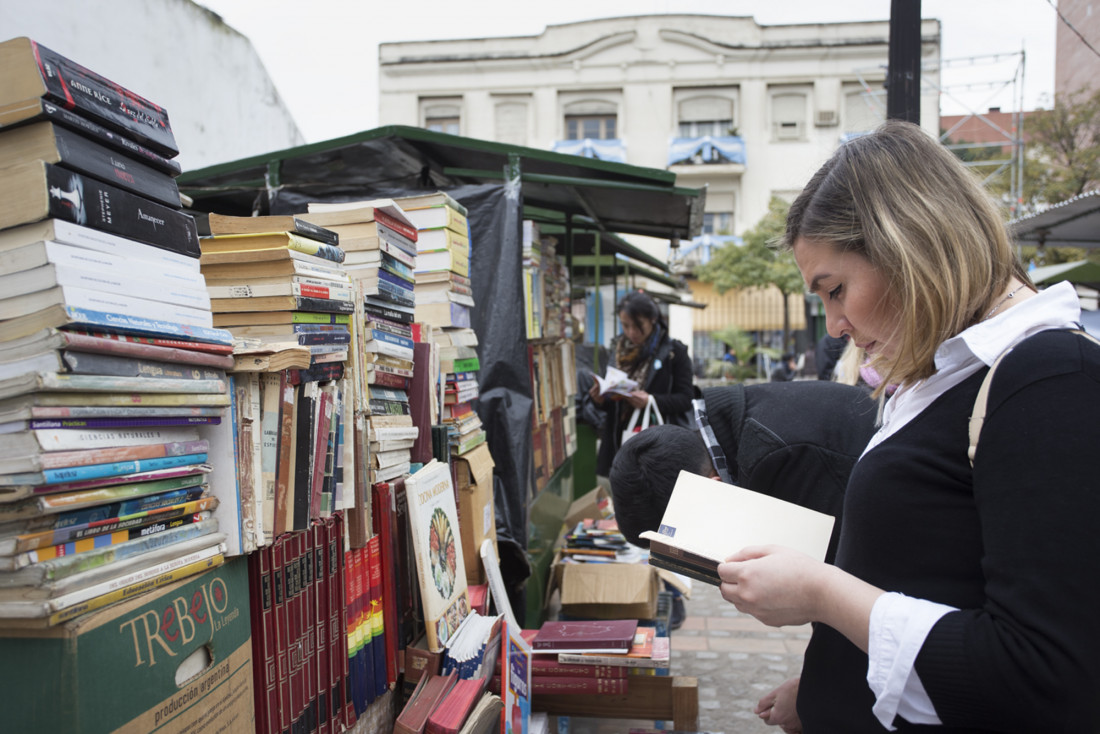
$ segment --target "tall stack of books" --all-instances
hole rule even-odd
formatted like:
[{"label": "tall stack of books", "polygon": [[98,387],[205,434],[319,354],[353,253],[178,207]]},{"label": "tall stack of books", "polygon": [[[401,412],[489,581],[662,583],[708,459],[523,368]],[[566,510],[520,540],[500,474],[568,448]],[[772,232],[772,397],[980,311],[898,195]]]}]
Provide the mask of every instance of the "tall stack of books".
[{"label": "tall stack of books", "polygon": [[232,390],[225,370],[232,366],[230,333],[214,328],[200,264],[195,220],[183,212],[175,183],[177,150],[165,110],[25,37],[0,43],[0,118],[5,126],[0,133],[0,402],[0,627],[50,626],[213,567],[236,548],[235,528],[210,516],[221,504],[233,515],[236,493],[219,494],[219,488],[234,487],[232,455],[218,454],[219,432],[232,424]]},{"label": "tall stack of books", "polygon": [[523,281],[526,333],[528,340],[540,339],[543,335],[544,302],[545,298],[542,274],[542,244],[537,223],[526,219],[523,223],[523,242],[522,247]]},{"label": "tall stack of books", "polygon": [[469,263],[472,247],[465,207],[444,192],[396,199],[418,229],[419,258],[416,273],[416,318],[434,327],[432,339],[438,346],[443,388],[441,395],[439,421],[448,427],[448,443],[450,455],[462,455],[486,441],[486,436],[473,405],[479,395],[477,337],[470,325],[470,311],[475,305],[469,278]]},{"label": "tall stack of books", "polygon": [[214,323],[233,334],[238,415],[236,441],[245,551],[271,543],[282,532],[308,529],[312,521],[328,516],[337,506],[338,463],[342,456],[343,380],[350,340],[349,317],[354,308],[350,282],[341,265],[344,256],[335,233],[288,217],[229,217],[210,214],[208,224],[212,234],[200,240],[202,268],[212,300]]}]

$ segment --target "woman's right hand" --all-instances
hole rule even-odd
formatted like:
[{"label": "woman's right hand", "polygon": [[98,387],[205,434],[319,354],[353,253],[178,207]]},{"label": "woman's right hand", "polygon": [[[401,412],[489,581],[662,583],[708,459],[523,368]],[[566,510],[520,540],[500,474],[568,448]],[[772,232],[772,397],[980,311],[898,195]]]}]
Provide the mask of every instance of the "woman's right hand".
[{"label": "woman's right hand", "polygon": [[594,403],[598,406],[602,406],[604,402],[604,398],[600,393],[599,384],[594,381],[590,388],[588,393]]},{"label": "woman's right hand", "polygon": [[802,728],[796,709],[796,701],[800,677],[792,677],[778,687],[760,699],[754,711],[766,724],[780,727],[785,734],[801,734]]}]

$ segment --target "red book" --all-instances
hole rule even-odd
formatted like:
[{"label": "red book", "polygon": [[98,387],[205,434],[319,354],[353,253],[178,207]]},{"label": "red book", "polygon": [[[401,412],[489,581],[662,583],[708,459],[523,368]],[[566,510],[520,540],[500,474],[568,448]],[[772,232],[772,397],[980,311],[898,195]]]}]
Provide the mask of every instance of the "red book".
[{"label": "red book", "polygon": [[638,624],[636,620],[594,620],[548,621],[543,624],[532,642],[532,651],[553,651],[625,653],[630,650]]},{"label": "red book", "polygon": [[285,546],[288,585],[287,594],[287,610],[290,645],[288,662],[291,686],[291,716],[292,726],[299,728],[303,726],[306,706],[305,692],[304,667],[303,615],[302,606],[303,601],[300,533],[288,533]]},{"label": "red book", "polygon": [[454,672],[446,676],[427,676],[423,678],[398,716],[393,730],[394,734],[424,734],[428,719],[432,713],[440,704],[454,686],[458,679]]},{"label": "red book", "polygon": [[253,682],[254,686],[255,726],[258,731],[267,731],[272,728],[268,726],[268,690],[266,676],[269,665],[269,656],[273,656],[273,645],[269,649],[265,636],[264,614],[271,611],[269,603],[265,605],[264,588],[270,588],[270,583],[264,581],[266,562],[261,563],[261,558],[267,554],[268,548],[261,548],[247,557],[249,585],[249,608],[252,633]]},{"label": "red book", "polygon": [[201,345],[208,347],[217,347],[216,351],[196,351],[197,343],[176,340],[154,339],[113,334],[104,334],[76,331],[57,332],[64,348],[72,351],[108,354],[183,364],[191,364],[232,370],[234,361],[231,355],[232,345]]},{"label": "red book", "polygon": [[351,550],[351,563],[349,567],[352,577],[354,599],[349,603],[349,609],[352,615],[350,630],[355,648],[352,663],[355,667],[355,687],[354,694],[357,712],[362,712],[369,703],[372,686],[367,676],[369,670],[365,663],[369,642],[369,631],[367,614],[369,607],[363,576],[363,548]]},{"label": "red book", "polygon": [[371,627],[373,660],[374,690],[376,696],[382,696],[387,689],[388,676],[387,669],[387,651],[383,605],[383,582],[381,538],[376,534],[368,542],[367,550],[369,558],[369,582],[371,593]]},{"label": "red book", "polygon": [[353,551],[342,552],[343,562],[344,593],[341,605],[341,620],[347,643],[343,652],[345,663],[345,669],[347,674],[344,698],[344,720],[345,728],[349,729],[354,726],[357,719],[358,708],[355,697],[356,679],[352,648],[354,636],[354,616],[355,592]]},{"label": "red book", "polygon": [[468,590],[469,602],[472,609],[477,611],[483,616],[488,615],[488,583],[483,584],[469,585]]},{"label": "red book", "polygon": [[315,557],[314,534],[311,527],[299,533],[302,552],[301,564],[303,577],[303,627],[306,715],[307,731],[316,731],[319,716],[318,705],[319,690],[317,685],[318,673],[317,640],[317,603],[316,594],[317,576],[315,572]]},{"label": "red book", "polygon": [[76,335],[90,336],[135,344],[143,344],[172,349],[176,349],[191,352],[203,352],[220,355],[231,355],[233,350],[233,344],[221,344],[191,341],[167,338],[134,336],[118,334],[100,334],[77,330],[65,332]]},{"label": "red book", "polygon": [[333,388],[327,386],[319,391],[317,413],[313,438],[314,444],[314,451],[311,463],[312,473],[310,487],[309,518],[315,518],[320,517],[323,482],[329,436],[331,431],[331,423],[333,415],[334,401]]},{"label": "red book", "polygon": [[[531,694],[536,695],[587,694],[612,695],[622,695],[628,692],[628,677],[612,679],[560,676],[533,676],[531,678]],[[499,695],[501,680],[500,675],[494,675],[489,685],[489,690]]]},{"label": "red book", "polygon": [[295,434],[295,391],[288,381],[286,370],[280,372],[279,431],[277,449],[275,495],[274,535],[284,534],[288,529],[288,504],[291,500],[293,475],[291,471]]},{"label": "red book", "polygon": [[330,680],[330,705],[334,731],[339,731],[345,723],[344,714],[347,703],[346,691],[347,677],[347,636],[344,618],[343,529],[343,514],[338,512],[325,519],[326,543],[326,571],[328,575],[328,629]]},{"label": "red book", "polygon": [[451,689],[445,696],[441,702],[429,716],[425,728],[425,734],[457,734],[484,691],[486,684],[486,679],[458,679]]},{"label": "red book", "polygon": [[412,383],[410,378],[378,370],[373,370],[370,374],[369,384],[374,385],[408,390]]},{"label": "red book", "polygon": [[367,705],[373,702],[376,696],[374,649],[375,644],[373,631],[374,623],[374,607],[372,603],[372,590],[370,584],[370,558],[369,545],[356,550],[358,570],[358,579],[360,598],[360,629],[358,633],[363,643],[358,652],[360,659],[359,664],[363,674],[363,694]]},{"label": "red book", "polygon": [[410,462],[425,464],[432,459],[432,446],[431,425],[438,423],[438,418],[432,415],[431,404],[432,389],[436,386],[432,385],[430,364],[432,357],[432,344],[419,342],[413,345],[414,359],[414,371],[408,395],[410,413],[414,424],[419,428],[419,434],[410,452]]},{"label": "red book", "polygon": [[391,216],[381,209],[375,208],[374,213],[375,221],[414,241],[418,240],[418,230],[414,227]]},{"label": "red book", "polygon": [[613,679],[624,678],[628,676],[628,669],[624,667],[600,665],[565,664],[556,660],[554,656],[532,656],[532,677],[543,676]]},{"label": "red book", "polygon": [[278,731],[287,731],[291,724],[291,692],[289,662],[290,654],[289,626],[287,606],[289,587],[286,566],[286,535],[276,538],[272,546],[272,587],[274,592],[276,669],[278,696],[278,718],[272,720],[278,724]]},{"label": "red book", "polygon": [[397,682],[398,621],[397,616],[397,589],[396,576],[398,569],[395,551],[396,545],[394,526],[396,519],[395,501],[391,485],[387,483],[379,483],[372,486],[372,509],[374,530],[379,539],[381,555],[383,612],[387,684],[391,686]]},{"label": "red book", "polygon": [[315,655],[317,663],[316,671],[317,709],[317,731],[321,734],[329,734],[333,731],[332,708],[330,700],[331,678],[329,631],[330,614],[329,607],[329,577],[326,564],[328,549],[327,527],[324,520],[314,522],[312,527],[314,555],[315,627],[316,640]]}]

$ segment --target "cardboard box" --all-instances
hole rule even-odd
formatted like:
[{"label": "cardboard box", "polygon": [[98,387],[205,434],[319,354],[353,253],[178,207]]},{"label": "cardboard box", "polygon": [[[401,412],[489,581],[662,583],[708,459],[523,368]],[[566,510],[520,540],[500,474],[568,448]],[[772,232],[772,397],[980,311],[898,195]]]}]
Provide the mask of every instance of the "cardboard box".
[{"label": "cardboard box", "polygon": [[102,732],[148,733],[253,732],[255,727],[247,560],[239,556],[210,571],[89,614],[52,629],[0,630],[0,708],[5,732],[53,731],[86,734]]},{"label": "cardboard box", "polygon": [[563,615],[593,619],[654,619],[656,615],[660,580],[656,570],[652,566],[637,564],[565,564],[556,561],[551,577],[560,590],[561,610]]},{"label": "cardboard box", "polygon": [[480,558],[480,549],[483,541],[488,537],[496,546],[495,514],[493,488],[493,469],[495,465],[487,444],[482,444],[468,453],[453,458],[458,492],[458,510],[460,531],[467,581],[470,585],[486,583],[487,579]]},{"label": "cardboard box", "polygon": [[564,525],[570,530],[575,527],[578,522],[584,519],[599,519],[606,518],[611,512],[611,501],[608,491],[602,487],[597,487],[573,501],[567,511],[563,520]]}]

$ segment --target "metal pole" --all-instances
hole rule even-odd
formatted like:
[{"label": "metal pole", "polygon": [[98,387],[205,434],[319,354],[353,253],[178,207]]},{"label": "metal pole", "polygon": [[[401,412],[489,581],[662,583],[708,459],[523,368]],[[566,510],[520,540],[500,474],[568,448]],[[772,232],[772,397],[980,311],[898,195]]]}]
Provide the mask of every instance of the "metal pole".
[{"label": "metal pole", "polygon": [[891,10],[888,61],[887,96],[887,118],[907,121],[920,124],[920,63],[921,41],[921,0],[891,0]]}]

